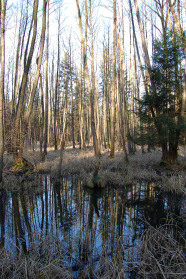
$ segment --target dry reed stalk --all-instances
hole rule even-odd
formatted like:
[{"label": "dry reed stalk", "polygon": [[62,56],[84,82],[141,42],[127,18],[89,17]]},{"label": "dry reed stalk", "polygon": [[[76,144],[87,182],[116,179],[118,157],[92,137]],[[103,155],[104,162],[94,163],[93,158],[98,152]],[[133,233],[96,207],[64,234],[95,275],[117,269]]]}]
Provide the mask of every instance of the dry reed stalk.
[{"label": "dry reed stalk", "polygon": [[[76,259],[77,267],[77,278],[116,279],[135,278],[158,279],[164,278],[177,279],[183,279],[186,271],[186,264],[182,244],[186,240],[180,235],[180,242],[174,238],[174,225],[170,223],[159,228],[149,227],[140,240],[138,245],[130,246],[124,245],[122,236],[115,239],[114,246],[111,245],[111,240],[103,246],[101,251],[97,251],[96,257],[91,251],[85,263],[80,260]],[[66,256],[72,257],[69,252],[65,250],[60,240],[47,238],[39,243],[31,243],[31,248],[28,254],[24,255],[22,249],[18,250],[18,255],[12,255],[4,249],[0,249],[0,269],[1,279],[12,278],[18,279],[23,278],[37,279],[44,278],[62,278],[69,279],[73,278],[72,272],[73,268],[73,262],[71,268],[66,261]]]},{"label": "dry reed stalk", "polygon": [[[150,226],[144,235],[142,244],[141,249],[139,255],[139,260],[137,264],[139,273],[143,278],[149,278],[155,279],[168,278],[183,279],[186,272],[186,263],[183,250],[183,246],[182,248],[179,240],[179,243],[174,237],[173,226],[172,224],[168,224],[156,229]],[[180,237],[185,244],[185,239],[181,236]]]}]

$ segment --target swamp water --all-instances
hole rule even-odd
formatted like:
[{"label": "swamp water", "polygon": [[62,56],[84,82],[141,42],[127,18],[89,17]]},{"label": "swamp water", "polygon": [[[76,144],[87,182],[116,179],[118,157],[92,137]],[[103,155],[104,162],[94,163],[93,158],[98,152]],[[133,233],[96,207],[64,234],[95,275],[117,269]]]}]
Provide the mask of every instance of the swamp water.
[{"label": "swamp water", "polygon": [[[74,177],[63,178],[57,187],[49,176],[43,176],[40,177],[37,187],[23,183],[18,191],[14,190],[10,191],[6,190],[0,190],[0,237],[1,247],[5,247],[11,254],[16,255],[18,249],[22,249],[24,253],[28,253],[32,248],[33,243],[37,247],[40,254],[44,253],[46,243],[60,242],[64,250],[64,255],[63,264],[71,269],[74,278],[78,278],[78,275],[82,267],[86,266],[88,262],[92,261],[93,266],[99,265],[100,256],[103,250],[107,257],[117,253],[118,245],[122,245],[124,248],[123,262],[132,255],[130,248],[140,244],[142,234],[149,224],[155,227],[167,223],[171,219],[178,220],[184,209],[184,199],[179,196],[165,194],[158,189],[153,182],[142,182],[132,186],[113,187],[109,186],[102,189],[88,189],[84,187],[81,182]],[[180,233],[184,233],[182,228]],[[51,244],[51,254],[53,248]]]}]

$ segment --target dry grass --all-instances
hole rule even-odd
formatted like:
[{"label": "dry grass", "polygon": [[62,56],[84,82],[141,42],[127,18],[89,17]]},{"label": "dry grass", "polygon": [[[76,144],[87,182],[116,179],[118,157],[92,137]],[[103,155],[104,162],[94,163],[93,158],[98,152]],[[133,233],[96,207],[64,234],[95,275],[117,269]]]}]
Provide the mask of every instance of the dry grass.
[{"label": "dry grass", "polygon": [[21,248],[16,255],[12,255],[9,253],[4,248],[0,250],[0,278],[11,278],[15,279],[30,278],[36,279],[57,278],[65,278],[63,279],[73,278],[72,275],[71,270],[65,266],[65,256],[66,252],[63,248],[59,241],[54,240],[51,242],[45,238],[45,243],[40,243],[37,246],[33,243],[29,254],[25,255]]},{"label": "dry grass", "polygon": [[[129,155],[129,163],[126,163],[124,159],[124,155],[122,151],[116,151],[114,159],[109,157],[110,153],[108,151],[104,150],[100,159],[100,163],[99,176],[104,177],[103,185],[108,183],[113,184],[124,185],[134,183],[140,180],[150,180],[159,181],[160,186],[167,191],[171,191],[175,193],[186,194],[186,175],[184,171],[177,170],[169,171],[160,169],[159,164],[161,157],[161,152],[158,148],[149,153],[145,152],[143,155],[139,149],[134,155]],[[94,152],[92,147],[85,149],[87,150],[74,149],[70,146],[66,146],[63,152],[63,160],[61,170],[61,174],[64,175],[77,174],[82,181],[86,181],[87,177],[94,171],[97,161],[94,155]],[[44,162],[40,161],[39,147],[36,147],[33,152],[33,149],[25,148],[26,151],[23,156],[34,165],[34,172],[41,172],[50,173],[54,178],[58,175],[60,151],[59,150],[55,151],[51,148],[48,148],[48,153]],[[186,149],[180,147],[179,156],[179,162],[181,163],[182,169],[186,169]],[[10,173],[10,167],[13,161],[12,157],[10,155],[6,155],[4,161],[4,173],[6,177],[6,172]]]},{"label": "dry grass", "polygon": [[172,174],[169,176],[163,175],[162,180],[162,189],[164,189],[166,191],[171,192],[177,194],[181,194],[186,196],[186,177],[185,172],[181,172],[177,174]]},{"label": "dry grass", "polygon": [[[184,239],[181,235],[179,241],[175,239],[175,228],[173,224],[167,224],[157,229],[150,226],[144,233],[136,246],[127,246],[123,244],[121,236],[115,240],[114,247],[108,243],[104,245],[102,251],[97,254],[95,258],[91,254],[87,260],[86,264],[78,259],[76,259],[76,271],[75,278],[116,279],[135,278],[158,279],[164,278],[177,279],[183,279],[186,271],[186,264],[183,249]],[[29,254],[25,255],[20,248],[16,256],[10,255],[4,248],[0,250],[0,270],[1,278],[16,278],[14,279],[25,278],[35,279],[44,278],[73,278],[73,262],[69,263],[68,268],[66,260],[68,253],[61,244],[60,240],[54,239],[44,239],[46,241],[35,244],[31,244],[31,248]]]},{"label": "dry grass", "polygon": [[138,261],[137,266],[140,275],[144,278],[152,278],[156,279],[167,278],[172,278],[183,279],[186,273],[186,263],[185,259],[184,252],[185,239],[180,235],[180,241],[175,240],[174,236],[176,229],[173,224],[169,224],[163,226],[158,229],[151,227],[147,230],[143,237],[143,241],[139,255],[140,260]]}]

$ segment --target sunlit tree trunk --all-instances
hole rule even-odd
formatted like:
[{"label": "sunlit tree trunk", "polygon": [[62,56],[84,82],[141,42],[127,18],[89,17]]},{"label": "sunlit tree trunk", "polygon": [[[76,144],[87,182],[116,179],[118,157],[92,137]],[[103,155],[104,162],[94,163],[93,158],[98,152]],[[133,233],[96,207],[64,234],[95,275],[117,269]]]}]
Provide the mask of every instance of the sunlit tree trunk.
[{"label": "sunlit tree trunk", "polygon": [[54,128],[54,149],[57,150],[58,135],[57,134],[57,106],[59,91],[59,77],[60,59],[60,37],[61,21],[60,8],[59,6],[58,19],[58,33],[57,38],[58,36],[57,53],[57,61],[56,78],[55,83],[54,100],[54,124],[53,122]]},{"label": "sunlit tree trunk", "polygon": [[[83,148],[84,143],[83,130],[83,106],[84,102],[83,97],[85,89],[85,85],[83,71],[83,66],[82,66],[81,65],[80,80],[81,80],[80,83],[80,90],[79,94],[80,92],[79,99],[79,147],[80,149]],[[82,64],[83,65],[83,62]]]},{"label": "sunlit tree trunk", "polygon": [[171,0],[168,0],[169,5],[170,9],[175,21],[176,25],[177,28],[182,39],[183,49],[184,47],[185,64],[184,82],[184,89],[182,99],[182,103],[181,114],[184,119],[185,122],[186,120],[186,36],[181,25],[179,13],[179,4],[178,7],[178,15],[176,15],[176,12]]},{"label": "sunlit tree trunk", "polygon": [[26,123],[27,124],[29,120],[32,110],[35,94],[39,78],[40,74],[41,67],[43,55],[45,39],[46,25],[46,0],[43,0],[43,9],[42,22],[42,26],[40,42],[40,48],[39,55],[37,58],[36,65],[37,63],[37,68],[32,87],[30,95],[29,100],[28,106],[25,114],[24,119]]},{"label": "sunlit tree trunk", "polygon": [[92,94],[94,97],[94,115],[96,130],[97,142],[99,150],[100,150],[100,135],[99,131],[100,129],[99,124],[100,126],[99,120],[99,116],[98,99],[98,92],[96,84],[95,72],[94,63],[94,39],[92,17],[92,10],[91,1],[89,1],[90,3],[90,24],[91,42],[91,73],[92,89],[93,93]]},{"label": "sunlit tree trunk", "polygon": [[118,111],[119,109],[118,117],[120,124],[120,128],[122,143],[123,148],[125,156],[125,162],[129,162],[128,157],[126,145],[127,141],[126,132],[125,133],[128,120],[127,118],[126,107],[125,89],[124,82],[125,84],[124,69],[124,28],[123,9],[123,4],[122,7],[122,39],[121,37],[118,28],[118,23],[117,26],[117,32],[119,51],[119,58],[120,56],[119,64],[120,62],[119,71],[120,72],[119,75],[119,98],[118,103],[119,101]]},{"label": "sunlit tree trunk", "polygon": [[136,14],[137,18],[140,31],[142,43],[143,51],[144,55],[145,65],[147,68],[149,75],[149,80],[150,78],[150,71],[151,67],[149,55],[147,45],[147,40],[146,42],[143,26],[141,20],[138,4],[137,0],[134,0],[136,10]]},{"label": "sunlit tree trunk", "polygon": [[[35,3],[33,7],[33,14],[31,22],[30,30],[29,35],[27,42],[26,49],[25,47],[24,62],[24,69],[21,83],[19,91],[19,97],[17,107],[14,124],[14,128],[12,141],[12,145],[14,157],[14,162],[15,164],[19,164],[22,160],[23,146],[19,144],[23,143],[21,139],[21,143],[19,143],[19,139],[18,135],[21,137],[21,135],[19,135],[20,129],[20,127],[21,117],[23,113],[25,94],[26,89],[28,80],[28,75],[32,60],[34,49],[36,39],[37,29],[37,16],[38,4],[38,0],[35,0]],[[27,58],[28,47],[30,39],[30,35],[32,28],[32,22],[34,22],[32,36],[31,44],[30,45],[30,50]]]},{"label": "sunlit tree trunk", "polygon": [[[87,56],[86,49],[85,40],[83,37],[82,25],[81,14],[79,6],[78,0],[76,0],[76,2],[78,13],[79,25],[80,37],[83,54],[84,65],[86,82],[87,82],[88,91],[90,95],[91,105],[91,129],[93,138],[93,142],[94,150],[96,157],[99,157],[100,155],[100,150],[98,145],[98,141],[96,133],[96,129],[94,115],[94,98],[93,91],[91,87],[91,83],[89,74],[88,69],[87,60]],[[87,3],[87,0],[84,2]],[[87,9],[86,12],[87,14]]]},{"label": "sunlit tree trunk", "polygon": [[109,148],[110,146],[110,112],[109,107],[110,101],[109,103],[110,91],[110,77],[109,79],[110,71],[110,54],[109,47],[110,49],[109,40],[109,29],[108,32],[108,42],[105,44],[103,44],[103,99],[104,97],[103,102],[103,126],[104,144],[105,148]]},{"label": "sunlit tree trunk", "polygon": [[[12,108],[12,117],[16,116],[15,115],[16,109],[16,101],[19,89],[20,84],[21,72],[21,62],[23,55],[23,51],[25,36],[28,23],[28,8],[27,6],[27,11],[26,18],[23,23],[23,17],[21,17],[20,22],[19,30],[18,35],[17,44],[15,64],[14,79],[12,89],[12,103],[13,101]],[[12,76],[13,78],[13,73]]]},{"label": "sunlit tree trunk", "polygon": [[[130,29],[130,64],[129,77],[130,95],[130,106],[129,123],[129,127],[130,127],[128,132],[133,138],[134,132],[134,96],[135,84],[132,68],[133,64],[132,55],[133,44],[132,46],[132,34],[131,23],[129,27]],[[134,147],[134,143],[130,140],[128,140],[128,143],[129,153],[133,153],[132,154],[135,152]]]},{"label": "sunlit tree trunk", "polygon": [[1,46],[0,57],[1,67],[0,86],[0,184],[2,181],[3,161],[4,145],[4,116],[4,88],[5,68],[5,21],[6,7],[7,1],[5,0],[1,0],[1,8],[0,12],[1,20],[1,27],[0,25],[1,31],[1,40],[0,44]]},{"label": "sunlit tree trunk", "polygon": [[115,132],[115,84],[116,76],[115,78],[116,64],[116,52],[115,54],[116,44],[116,0],[114,0],[113,3],[113,51],[112,68],[112,85],[111,102],[111,109],[110,113],[111,125],[111,129],[110,133],[111,137],[111,147],[110,156],[113,157],[114,157],[115,149],[115,138],[114,140]]},{"label": "sunlit tree trunk", "polygon": [[74,102],[73,97],[74,99],[73,88],[73,74],[72,69],[73,71],[72,66],[72,56],[71,43],[70,45],[70,83],[71,99],[71,122],[72,130],[71,128],[72,134],[72,144],[74,149],[75,147],[75,133],[74,124],[75,126],[74,121]]}]

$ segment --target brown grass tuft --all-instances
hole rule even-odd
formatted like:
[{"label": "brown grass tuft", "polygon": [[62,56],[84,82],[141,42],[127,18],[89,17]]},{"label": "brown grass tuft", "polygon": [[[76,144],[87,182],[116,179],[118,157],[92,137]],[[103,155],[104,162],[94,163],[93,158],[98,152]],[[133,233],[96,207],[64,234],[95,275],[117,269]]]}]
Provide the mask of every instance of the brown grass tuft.
[{"label": "brown grass tuft", "polygon": [[[180,170],[167,170],[159,167],[159,163],[161,158],[161,152],[158,148],[151,152],[142,154],[139,149],[134,155],[129,155],[129,163],[126,163],[124,159],[124,153],[120,151],[115,152],[115,157],[110,159],[109,155],[110,153],[106,150],[103,151],[100,160],[100,166],[98,175],[100,178],[100,185],[103,180],[103,185],[110,184],[126,185],[135,183],[140,180],[157,181],[163,190],[185,195],[185,187],[186,175],[184,171]],[[61,169],[61,174],[65,176],[73,174],[78,175],[81,180],[85,182],[89,179],[89,175],[93,172],[97,163],[97,160],[94,155],[93,147],[90,147],[85,150],[74,149],[70,146],[66,146],[63,152],[63,159]],[[56,150],[48,149],[48,153],[44,162],[39,161],[39,149],[38,147],[34,149],[27,149],[23,156],[35,166],[34,172],[49,173],[55,178],[59,173],[58,169],[59,167],[60,151]],[[11,155],[5,155],[4,164],[4,177],[11,174],[11,165],[13,162]],[[185,149],[180,148],[179,153],[179,159],[182,169],[186,168]]]}]

